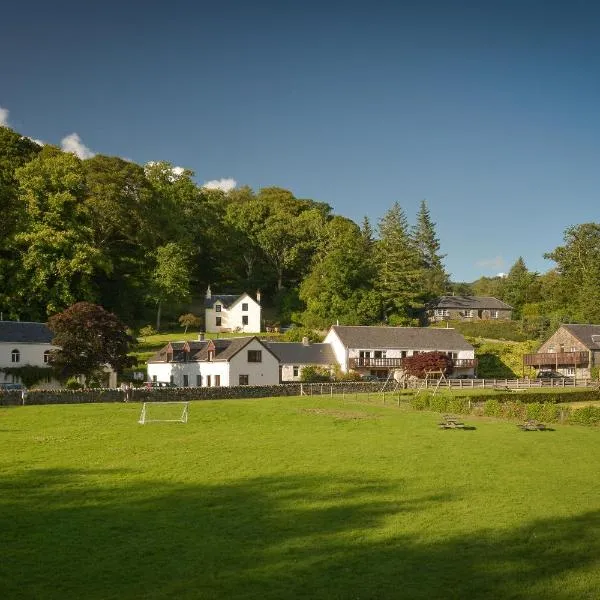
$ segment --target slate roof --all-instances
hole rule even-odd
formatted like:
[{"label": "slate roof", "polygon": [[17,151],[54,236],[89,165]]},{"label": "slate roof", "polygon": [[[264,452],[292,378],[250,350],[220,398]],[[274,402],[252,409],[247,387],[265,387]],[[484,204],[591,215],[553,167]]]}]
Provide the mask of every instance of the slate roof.
[{"label": "slate roof", "polygon": [[600,350],[600,325],[586,324],[563,324],[562,327],[568,331],[589,349],[592,350]]},{"label": "slate roof", "polygon": [[494,297],[474,296],[442,296],[431,304],[431,308],[436,309],[444,308],[451,309],[506,310],[513,310],[513,307]]},{"label": "slate roof", "polygon": [[[202,362],[208,360],[208,350],[212,343],[215,349],[215,354],[212,362],[228,361],[239,352],[253,340],[259,340],[254,336],[248,336],[236,338],[222,338],[211,340],[195,341],[187,342],[183,341],[177,342],[171,342],[165,346],[151,357],[147,362],[150,363],[156,363],[167,362],[167,352],[170,345],[173,351],[173,360],[170,362],[185,362],[186,354],[186,348],[189,348],[188,362]],[[270,350],[266,345],[265,349]]]},{"label": "slate roof", "polygon": [[236,294],[238,295],[230,294],[214,294],[209,298],[205,298],[205,308],[211,308],[218,300],[226,309],[230,306],[239,298],[245,294]]},{"label": "slate roof", "polygon": [[467,342],[459,332],[451,328],[401,327],[366,326],[333,326],[332,330],[336,332],[343,344],[349,348],[405,349],[430,350],[473,350],[473,346]]},{"label": "slate roof", "polygon": [[45,323],[12,321],[0,321],[0,342],[15,343],[43,343],[50,344],[54,336]]},{"label": "slate roof", "polygon": [[306,345],[301,343],[287,342],[266,342],[265,344],[278,359],[280,363],[287,364],[308,364],[331,365],[336,364],[336,359],[330,344],[326,343],[313,343]]}]

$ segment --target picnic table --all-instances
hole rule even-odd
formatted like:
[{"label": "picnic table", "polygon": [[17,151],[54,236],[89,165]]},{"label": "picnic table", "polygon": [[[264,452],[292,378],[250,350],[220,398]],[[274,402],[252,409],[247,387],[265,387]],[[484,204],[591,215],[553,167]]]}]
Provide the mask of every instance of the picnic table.
[{"label": "picnic table", "polygon": [[521,424],[518,425],[519,428],[524,431],[543,431],[547,429],[546,425],[534,419],[530,419]]},{"label": "picnic table", "polygon": [[443,415],[442,420],[439,424],[439,427],[443,429],[449,429],[464,428],[465,424],[461,421],[460,421],[458,416],[452,415]]}]

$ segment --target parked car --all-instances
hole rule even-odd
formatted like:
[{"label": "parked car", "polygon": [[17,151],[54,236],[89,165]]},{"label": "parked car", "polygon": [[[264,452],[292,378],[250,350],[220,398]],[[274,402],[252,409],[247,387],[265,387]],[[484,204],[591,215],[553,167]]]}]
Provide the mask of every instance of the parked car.
[{"label": "parked car", "polygon": [[21,383],[10,383],[2,382],[4,383],[0,383],[0,390],[9,391],[19,391],[25,388],[24,387]]},{"label": "parked car", "polygon": [[149,381],[145,383],[145,387],[148,389],[159,388],[173,388],[177,387],[176,384],[169,382]]},{"label": "parked car", "polygon": [[542,370],[538,372],[537,378],[541,379],[558,378],[571,379],[572,377],[564,375],[560,373],[550,370]]}]

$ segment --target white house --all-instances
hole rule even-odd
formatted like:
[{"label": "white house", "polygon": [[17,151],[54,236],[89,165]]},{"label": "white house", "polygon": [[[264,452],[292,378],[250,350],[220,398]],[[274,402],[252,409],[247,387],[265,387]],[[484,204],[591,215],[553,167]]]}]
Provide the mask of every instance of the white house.
[{"label": "white house", "polygon": [[242,385],[275,385],[279,383],[279,361],[272,351],[256,337],[248,337],[232,338],[186,342],[170,342],[147,362],[148,376],[151,381],[172,383],[180,387],[224,387]]},{"label": "white house", "polygon": [[418,353],[437,351],[446,353],[454,359],[454,371],[452,375],[474,375],[477,362],[474,355],[474,349],[457,330],[448,328],[358,326],[332,326],[323,342],[330,344],[337,361],[343,372],[354,370],[361,374],[368,374],[379,377],[388,377],[390,373],[402,368],[402,359]]},{"label": "white house", "polygon": [[[0,383],[20,383],[20,377],[14,373],[7,373],[1,369],[5,368],[12,369],[26,366],[49,367],[50,351],[56,347],[51,344],[53,334],[44,323],[12,321],[0,321]],[[52,383],[50,376],[45,383]]]},{"label": "white house", "polygon": [[318,366],[333,370],[337,364],[336,357],[330,344],[326,343],[309,343],[308,338],[304,338],[302,343],[284,342],[265,342],[265,345],[278,357],[280,364],[280,378],[282,382],[300,381],[303,368],[307,366]]},{"label": "white house", "polygon": [[209,286],[206,293],[205,304],[205,331],[217,333],[230,332],[259,333],[261,329],[261,317],[260,294],[259,292],[255,301],[247,292],[240,295],[218,294],[213,295]]}]

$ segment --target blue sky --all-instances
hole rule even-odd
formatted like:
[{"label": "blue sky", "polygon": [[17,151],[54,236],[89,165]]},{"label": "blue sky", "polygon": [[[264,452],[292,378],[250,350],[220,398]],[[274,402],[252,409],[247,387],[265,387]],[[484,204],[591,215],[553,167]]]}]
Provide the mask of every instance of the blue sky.
[{"label": "blue sky", "polygon": [[447,268],[456,282],[507,271],[520,255],[530,269],[544,272],[554,265],[542,257],[561,243],[566,226],[598,220],[597,192],[600,187],[600,11],[593,2],[512,1],[334,2],[168,2],[57,2],[10,3],[3,7],[0,23],[0,118],[25,135],[58,145],[70,133],[71,148],[121,156],[137,161],[165,160],[194,170],[199,183],[230,178],[256,189],[274,184],[290,189],[296,196],[328,202],[335,212],[359,221],[367,214],[375,223],[396,200],[413,222],[421,199],[426,199],[439,234]]}]

